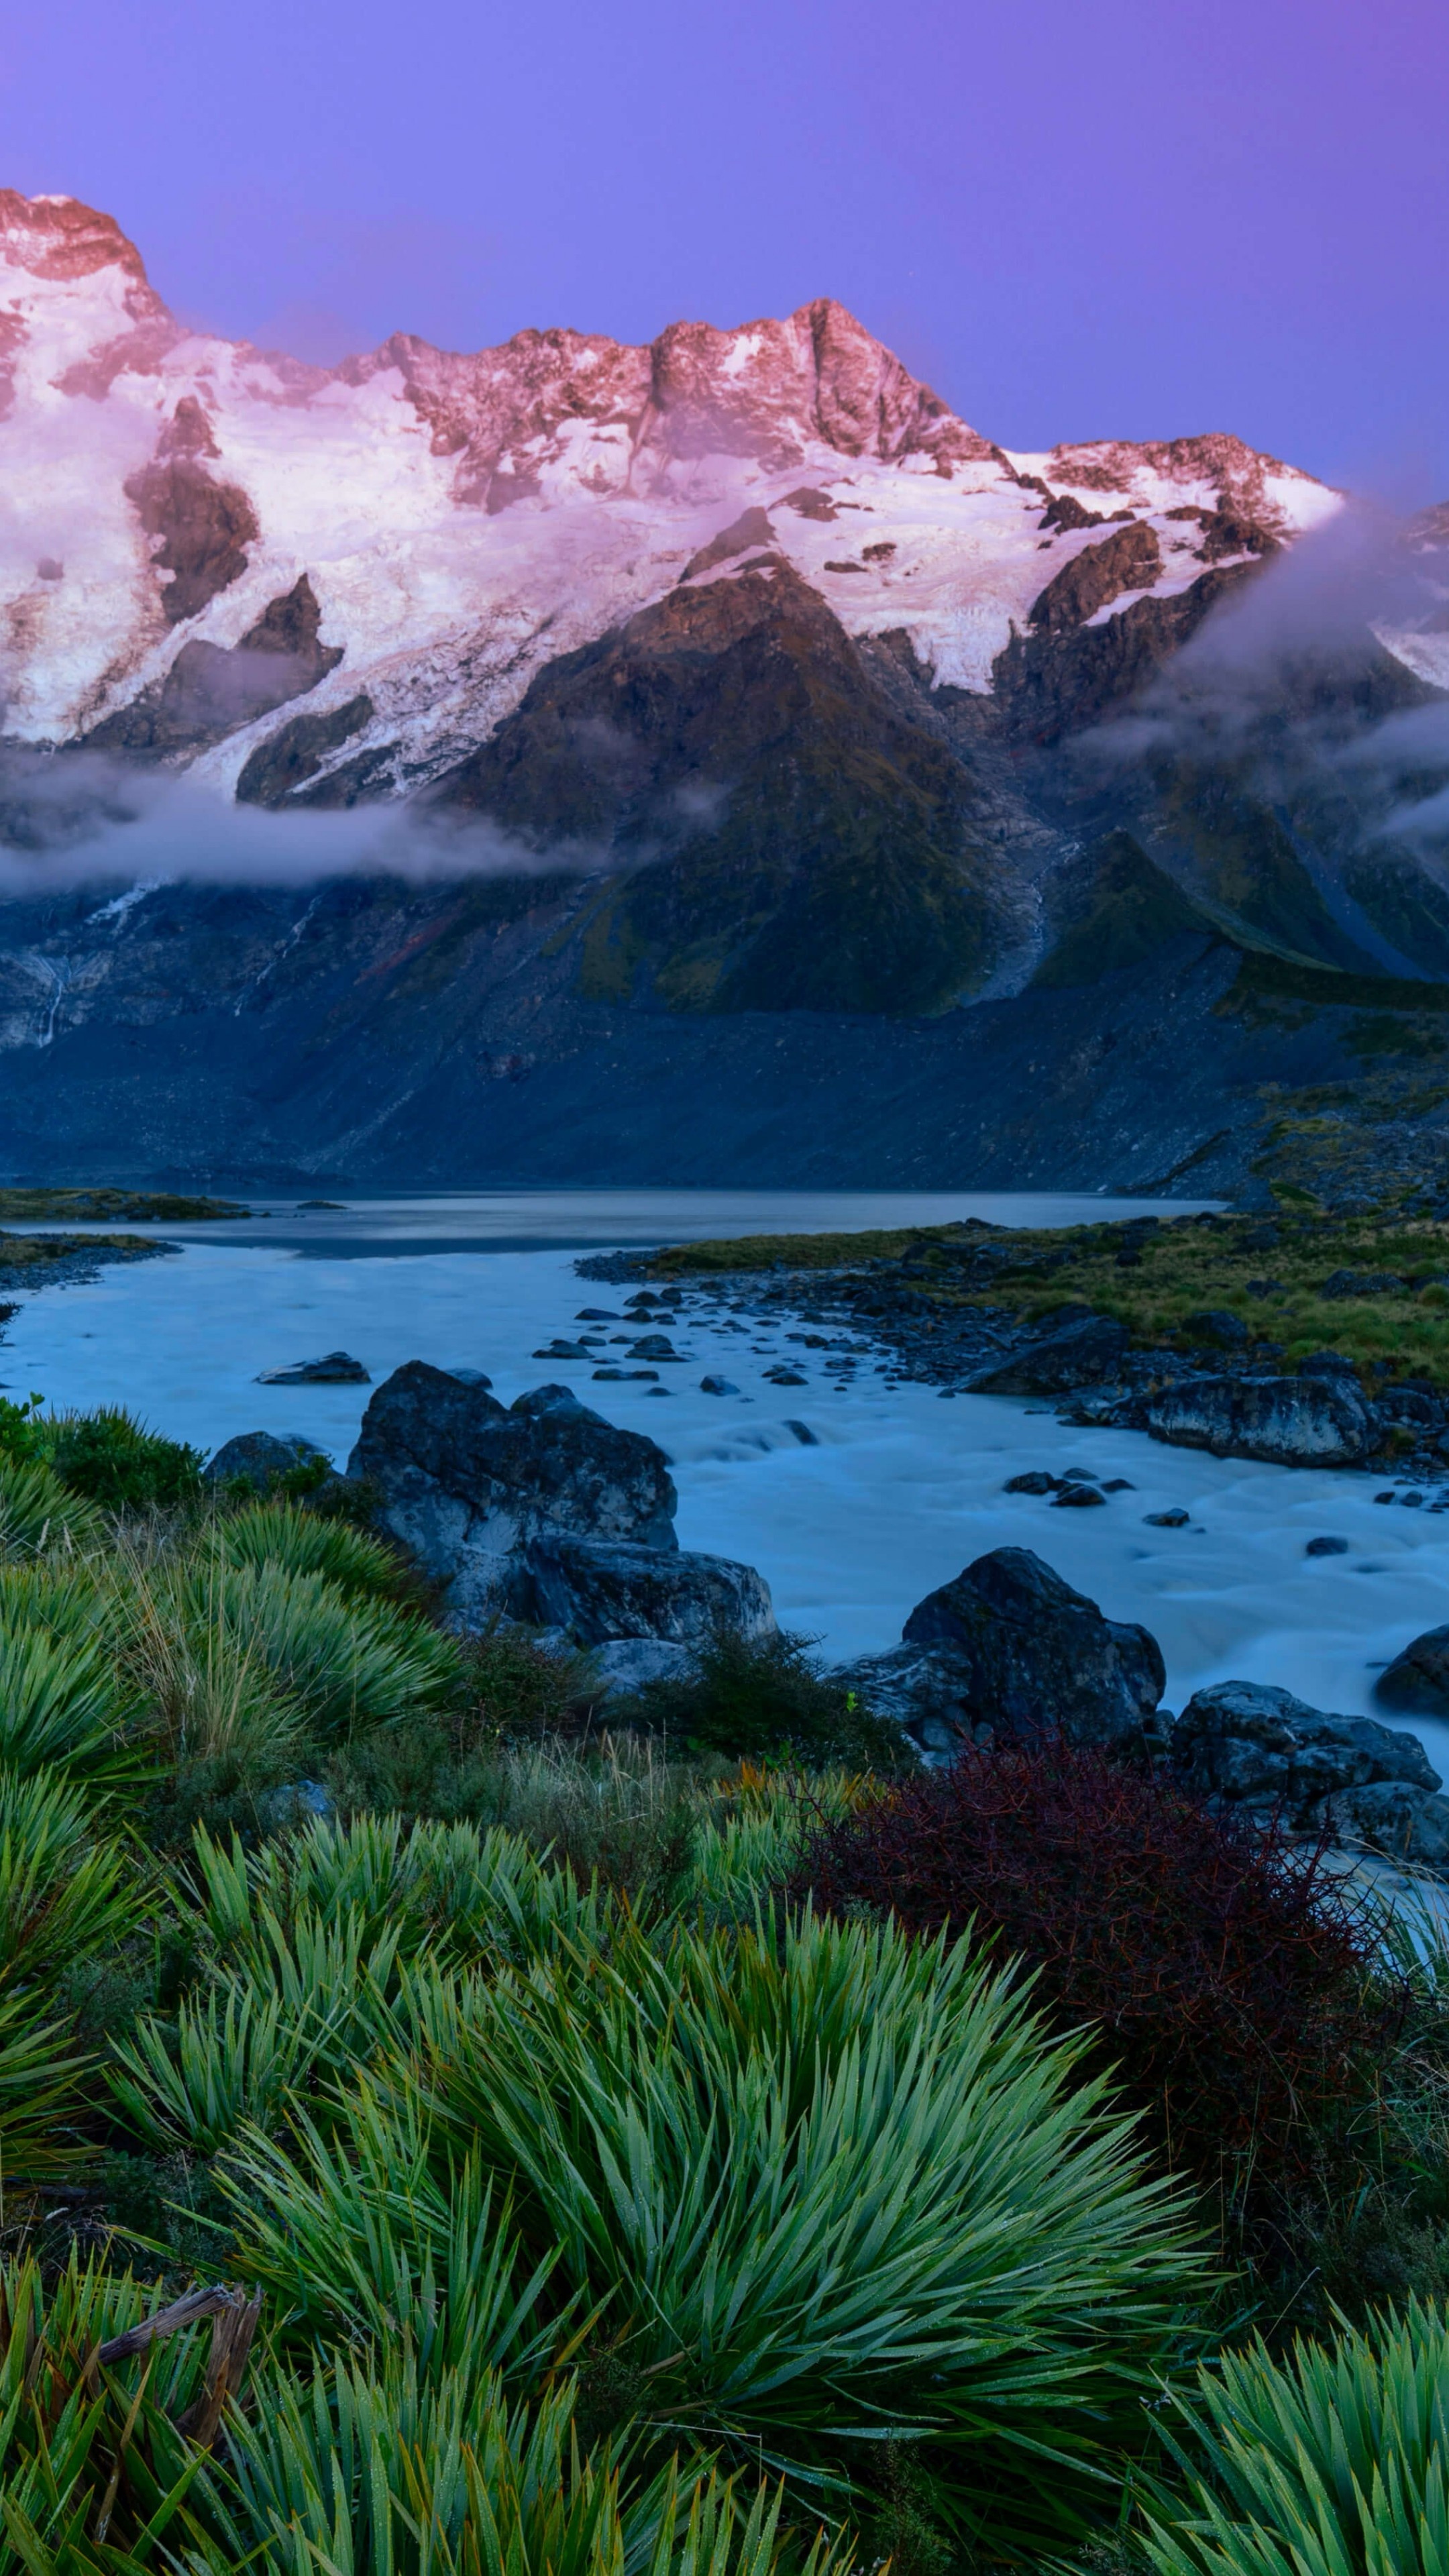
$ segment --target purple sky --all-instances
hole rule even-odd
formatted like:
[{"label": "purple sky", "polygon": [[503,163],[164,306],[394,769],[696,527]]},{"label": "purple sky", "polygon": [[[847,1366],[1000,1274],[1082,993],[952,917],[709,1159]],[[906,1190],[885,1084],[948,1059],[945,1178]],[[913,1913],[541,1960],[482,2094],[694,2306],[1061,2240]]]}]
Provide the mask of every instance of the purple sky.
[{"label": "purple sky", "polygon": [[1409,504],[1449,493],[1449,21],[1436,0],[950,0],[506,0],[243,0],[70,0],[8,15],[0,74],[0,185],[74,193],[114,213],[139,244],[159,289],[185,317],[326,361],[402,327],[465,349],[554,322],[643,340],[679,316],[732,324],[828,292],[845,301],[973,424],[1013,448],[1107,434],[1147,437],[1226,427],[1317,472]]}]

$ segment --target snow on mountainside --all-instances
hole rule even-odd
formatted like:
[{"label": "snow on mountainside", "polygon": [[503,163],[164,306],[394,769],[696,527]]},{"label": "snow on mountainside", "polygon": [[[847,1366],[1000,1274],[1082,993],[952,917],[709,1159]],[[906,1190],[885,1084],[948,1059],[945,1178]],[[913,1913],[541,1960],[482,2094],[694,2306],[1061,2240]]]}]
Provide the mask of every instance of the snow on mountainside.
[{"label": "snow on mountainside", "polygon": [[[997,659],[1033,625],[1046,637],[1112,622],[1143,600],[1165,601],[1320,524],[1341,499],[1312,478],[1221,435],[1142,445],[1112,441],[1009,456],[958,419],[838,305],[826,299],[734,331],[681,322],[641,349],[565,330],[522,332],[501,348],[460,356],[403,335],[330,371],[182,328],[149,288],[140,256],[111,220],[69,198],[0,195],[0,526],[5,734],[37,747],[76,741],[181,764],[229,795],[248,768],[273,802],[299,782],[321,802],[332,774],[370,795],[414,787],[465,760],[520,703],[538,672],[673,592],[784,557],[854,639],[897,633],[935,682],[989,693]],[[305,700],[307,741],[277,768],[264,748]]]}]

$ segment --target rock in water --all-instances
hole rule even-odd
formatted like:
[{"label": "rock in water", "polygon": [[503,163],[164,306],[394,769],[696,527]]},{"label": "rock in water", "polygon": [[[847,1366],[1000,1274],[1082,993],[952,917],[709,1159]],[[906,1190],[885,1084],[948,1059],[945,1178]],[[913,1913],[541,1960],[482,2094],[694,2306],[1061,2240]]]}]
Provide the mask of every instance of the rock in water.
[{"label": "rock in water", "polygon": [[334,1352],[318,1359],[259,1374],[255,1383],[280,1386],[343,1383],[371,1383],[370,1372],[362,1363],[344,1352]]},{"label": "rock in water", "polygon": [[983,1556],[915,1607],[902,1630],[905,1643],[948,1659],[959,1669],[959,1703],[968,1718],[1011,1738],[1061,1734],[1075,1743],[1104,1744],[1134,1734],[1157,1709],[1166,1675],[1156,1640],[1142,1626],[1113,1622],[1031,1551],[1006,1547]]},{"label": "rock in water", "polygon": [[1368,1719],[1320,1712],[1279,1686],[1229,1681],[1196,1693],[1174,1725],[1170,1745],[1171,1767],[1197,1793],[1263,1811],[1281,1808],[1289,1819],[1310,1831],[1319,1820],[1319,1801],[1381,1782],[1397,1782],[1424,1796],[1438,1791],[1442,1783],[1418,1739]]},{"label": "rock in water", "polygon": [[673,1525],[677,1497],[663,1452],[645,1435],[617,1429],[562,1387],[534,1389],[506,1410],[488,1391],[414,1361],[395,1371],[370,1399],[349,1464],[349,1476],[368,1479],[379,1495],[381,1521],[447,1589],[448,1608],[464,1626],[505,1608],[528,1540],[548,1528],[672,1553],[678,1546]]},{"label": "rock in water", "polygon": [[1374,1428],[1371,1414],[1356,1390],[1341,1380],[1301,1375],[1261,1379],[1224,1377],[1198,1379],[1160,1390],[1146,1406],[1146,1425],[1154,1437],[1169,1443],[1291,1466],[1345,1466],[1361,1460],[1373,1446]]},{"label": "rock in water", "polygon": [[1380,1675],[1373,1695],[1385,1709],[1436,1716],[1449,1716],[1449,1625],[1424,1632],[1410,1642]]},{"label": "rock in water", "polygon": [[582,1646],[629,1638],[652,1638],[688,1648],[703,1648],[720,1629],[752,1639],[774,1634],[776,1623],[768,1587],[754,1567],[710,1555],[582,1537],[551,1528],[530,1541],[523,1555],[523,1581],[514,1597],[529,1618],[564,1629]]},{"label": "rock in water", "polygon": [[298,1436],[277,1436],[263,1430],[236,1436],[221,1447],[201,1471],[206,1481],[219,1484],[240,1478],[263,1492],[272,1480],[318,1460],[329,1466],[331,1461],[310,1442]]}]

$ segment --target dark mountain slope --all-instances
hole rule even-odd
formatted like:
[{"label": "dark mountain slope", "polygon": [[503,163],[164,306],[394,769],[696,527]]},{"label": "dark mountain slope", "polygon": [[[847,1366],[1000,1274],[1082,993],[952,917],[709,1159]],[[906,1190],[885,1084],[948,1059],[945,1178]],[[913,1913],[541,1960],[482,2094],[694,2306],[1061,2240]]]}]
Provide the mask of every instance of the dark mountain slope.
[{"label": "dark mountain slope", "polygon": [[975,796],[968,773],[926,725],[901,715],[827,605],[779,555],[752,553],[738,571],[686,583],[596,643],[547,666],[495,735],[433,790],[438,805],[486,816],[542,848],[593,846],[612,875],[591,922],[580,987],[589,998],[650,1001],[669,1009],[910,1011],[933,1007],[977,982],[993,948],[993,906],[967,831]]}]

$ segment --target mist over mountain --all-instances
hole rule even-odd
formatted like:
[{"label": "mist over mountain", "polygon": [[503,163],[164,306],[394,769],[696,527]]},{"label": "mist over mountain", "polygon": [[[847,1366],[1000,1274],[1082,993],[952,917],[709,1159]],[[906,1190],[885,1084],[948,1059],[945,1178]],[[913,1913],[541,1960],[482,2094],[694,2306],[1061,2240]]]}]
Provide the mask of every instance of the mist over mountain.
[{"label": "mist over mountain", "polygon": [[1285,1101],[1412,1078],[1422,1124],[1449,961],[1449,508],[1394,526],[1228,433],[1008,453],[961,420],[830,299],[729,331],[681,320],[643,348],[552,328],[467,356],[404,335],[330,370],[183,329],[114,222],[69,198],[0,195],[0,692],[0,1025],[7,1170],[413,1179],[1152,1184],[1242,1185]]}]

